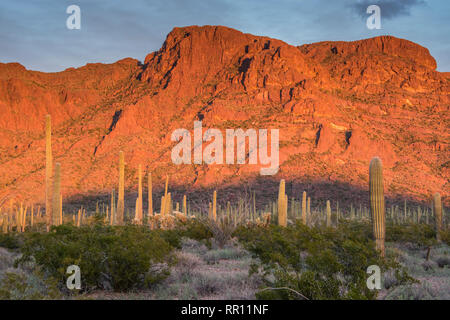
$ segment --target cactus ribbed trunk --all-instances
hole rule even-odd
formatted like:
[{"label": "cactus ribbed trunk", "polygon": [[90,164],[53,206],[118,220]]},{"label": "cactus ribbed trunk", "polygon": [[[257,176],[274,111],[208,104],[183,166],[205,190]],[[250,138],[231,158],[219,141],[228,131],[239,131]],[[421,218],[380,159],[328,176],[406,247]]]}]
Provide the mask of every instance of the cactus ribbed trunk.
[{"label": "cactus ribbed trunk", "polygon": [[217,218],[217,191],[214,191],[213,196],[212,214],[212,218],[215,222]]},{"label": "cactus ribbed trunk", "polygon": [[119,151],[119,184],[118,197],[116,221],[118,225],[123,225],[124,221],[124,212],[125,208],[124,199],[124,168],[125,164],[124,155],[123,151]]},{"label": "cactus ribbed trunk", "polygon": [[167,194],[167,198],[165,198],[166,203],[165,205],[165,209],[166,215],[171,215],[173,212],[173,206],[172,201],[171,194],[169,191]]},{"label": "cactus ribbed trunk", "polygon": [[311,198],[309,197],[307,197],[307,209],[306,213],[307,211],[306,218],[306,225],[309,225],[311,213]]},{"label": "cactus ribbed trunk", "polygon": [[45,168],[46,176],[46,181],[45,179],[46,187],[45,210],[47,229],[52,223],[52,184],[53,164],[52,166],[53,160],[52,156],[51,135],[51,116],[47,114],[46,119],[46,130],[45,128],[46,136],[46,170]]},{"label": "cactus ribbed trunk", "polygon": [[307,202],[307,195],[306,191],[303,191],[302,200],[302,223],[306,225],[306,217],[307,213],[306,211],[307,205],[306,200]]},{"label": "cactus ribbed trunk", "polygon": [[143,197],[142,190],[142,167],[140,164],[138,167],[138,191],[137,206],[136,219],[138,224],[142,224],[143,222],[143,206],[142,195]]},{"label": "cactus ribbed trunk", "polygon": [[116,216],[115,207],[115,191],[116,190],[112,189],[111,196],[111,204],[110,221],[110,225],[114,225],[115,223],[115,218],[116,220],[115,214]]},{"label": "cactus ribbed trunk", "polygon": [[385,211],[384,192],[383,181],[382,164],[381,160],[377,156],[371,160],[369,171],[369,183],[370,203],[371,215],[373,226],[373,231],[376,242],[376,247],[384,258],[385,252]]},{"label": "cactus ribbed trunk", "polygon": [[187,198],[185,194],[183,197],[183,213],[186,217],[187,215]]},{"label": "cactus ribbed trunk", "polygon": [[63,223],[63,202],[62,193],[60,196],[60,202],[59,211],[60,209],[59,216],[59,224],[62,225]]},{"label": "cactus ribbed trunk", "polygon": [[326,226],[329,227],[331,226],[331,207],[330,202],[331,201],[327,200],[326,205]]},{"label": "cactus ribbed trunk", "polygon": [[435,216],[435,223],[436,237],[439,242],[440,240],[440,234],[442,230],[442,206],[441,197],[439,193],[435,193],[433,197],[433,205]]},{"label": "cactus ribbed trunk", "polygon": [[160,214],[163,215],[165,214],[165,196],[162,196],[161,201]]},{"label": "cactus ribbed trunk", "polygon": [[167,198],[168,191],[168,187],[169,177],[170,176],[166,175],[165,190],[164,197]]},{"label": "cactus ribbed trunk", "polygon": [[285,189],[285,181],[283,178],[280,182],[278,198],[278,224],[281,226],[286,227],[287,225],[287,207]]},{"label": "cactus ribbed trunk", "polygon": [[153,207],[152,190],[152,179],[151,172],[149,172],[148,175],[148,215],[149,219],[152,215],[153,217]]},{"label": "cactus ribbed trunk", "polygon": [[61,207],[60,209],[61,201],[61,168],[60,163],[56,163],[55,165],[55,169],[53,181],[53,189],[52,218],[52,225],[59,225],[60,215]]}]

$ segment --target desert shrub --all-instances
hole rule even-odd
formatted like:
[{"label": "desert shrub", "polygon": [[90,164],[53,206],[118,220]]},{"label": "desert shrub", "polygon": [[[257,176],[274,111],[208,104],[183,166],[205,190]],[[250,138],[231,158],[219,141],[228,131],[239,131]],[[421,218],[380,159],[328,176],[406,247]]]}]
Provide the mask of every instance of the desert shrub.
[{"label": "desert shrub", "polygon": [[20,247],[20,243],[21,243],[19,234],[10,232],[11,233],[0,233],[0,247],[3,247],[9,249],[16,249]]},{"label": "desert shrub", "polygon": [[387,300],[431,300],[442,299],[444,300],[449,299],[449,294],[446,292],[440,292],[439,288],[435,288],[431,285],[426,282],[413,284],[402,285],[396,288],[389,293],[385,298]]},{"label": "desert shrub", "polygon": [[392,242],[409,243],[413,244],[419,247],[431,246],[436,244],[436,233],[433,226],[424,224],[410,224],[406,225],[386,225],[386,241]]},{"label": "desert shrub", "polygon": [[245,256],[247,253],[243,250],[238,247],[228,247],[230,248],[225,248],[208,251],[203,257],[204,260],[209,264],[213,264],[219,262],[220,260],[224,260],[239,259]]},{"label": "desert shrub", "polygon": [[448,256],[438,256],[435,260],[437,264],[440,268],[449,267],[450,269],[450,257]]},{"label": "desert shrub", "polygon": [[256,259],[251,268],[251,273],[261,273],[264,278],[265,286],[272,288],[289,288],[285,290],[262,290],[257,294],[257,298],[266,299],[297,299],[302,296],[308,299],[375,299],[377,294],[375,290],[368,290],[366,282],[368,276],[366,272],[368,265],[378,265],[382,271],[394,270],[398,283],[406,283],[413,280],[400,265],[391,258],[382,259],[375,249],[373,241],[367,236],[366,232],[358,231],[354,224],[341,223],[338,229],[326,228],[309,228],[300,223],[284,228],[275,225],[265,228],[248,228],[242,227],[237,230],[236,234],[243,243],[246,249],[250,251]]},{"label": "desert shrub", "polygon": [[108,289],[112,288],[117,291],[124,291],[145,285],[149,285],[160,280],[167,274],[168,270],[154,267],[169,260],[172,247],[158,234],[140,226],[113,227],[96,224],[91,226],[84,226],[79,228],[69,225],[53,227],[50,233],[31,233],[26,236],[24,244],[21,249],[23,255],[17,262],[21,265],[31,261],[42,267],[43,271],[55,278],[63,289],[67,277],[66,270],[69,265],[79,265],[81,272],[82,291],[97,288]]},{"label": "desert shrub", "polygon": [[181,233],[183,237],[199,241],[208,240],[212,238],[213,234],[209,227],[197,219],[191,219],[186,222],[182,226],[177,229],[181,229]]},{"label": "desert shrub", "polygon": [[37,271],[33,273],[29,274],[22,271],[16,272],[6,272],[0,275],[0,300],[32,300],[53,299],[57,299],[61,297],[61,294],[57,287],[56,283],[50,279],[46,279]]},{"label": "desert shrub", "polygon": [[450,246],[450,228],[447,228],[443,230],[440,233],[440,237],[442,241],[443,242],[448,245]]},{"label": "desert shrub", "polygon": [[198,219],[199,223],[203,225],[205,229],[209,231],[212,236],[212,241],[220,247],[218,248],[223,248],[231,239],[237,227],[237,224],[226,216],[218,217],[216,221],[208,218]]}]

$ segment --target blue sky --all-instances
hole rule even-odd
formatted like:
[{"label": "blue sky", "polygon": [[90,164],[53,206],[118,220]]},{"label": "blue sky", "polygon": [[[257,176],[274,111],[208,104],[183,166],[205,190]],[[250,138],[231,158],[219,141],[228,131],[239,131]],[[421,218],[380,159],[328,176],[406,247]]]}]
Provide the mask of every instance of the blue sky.
[{"label": "blue sky", "polygon": [[[110,63],[126,57],[131,57],[142,61],[147,54],[160,48],[167,34],[174,26],[201,25],[224,25],[249,33],[277,38],[294,45],[329,40],[355,40],[387,34],[413,41],[428,48],[437,61],[439,71],[450,71],[450,1],[443,0],[270,0],[117,0],[1,0],[0,5],[0,62],[18,62],[24,65],[27,69],[52,72],[96,62]],[[378,4],[381,8],[382,30],[369,30],[366,26],[367,15],[364,10],[371,4]],[[69,30],[66,26],[66,8],[73,3],[81,8],[81,30]]]}]

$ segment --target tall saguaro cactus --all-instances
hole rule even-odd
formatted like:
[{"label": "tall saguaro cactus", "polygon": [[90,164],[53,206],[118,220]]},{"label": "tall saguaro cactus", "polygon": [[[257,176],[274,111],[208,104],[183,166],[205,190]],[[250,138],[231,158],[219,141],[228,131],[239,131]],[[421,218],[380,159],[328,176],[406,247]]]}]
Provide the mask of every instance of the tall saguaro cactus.
[{"label": "tall saguaro cactus", "polygon": [[371,215],[373,226],[373,230],[376,242],[376,247],[384,258],[385,252],[385,211],[384,192],[383,181],[382,164],[381,160],[377,156],[371,160],[369,170],[369,183],[370,203]]},{"label": "tall saguaro cactus", "polygon": [[60,220],[61,204],[61,168],[60,163],[56,163],[55,165],[55,169],[53,183],[53,194],[52,213],[53,211],[52,218],[52,225],[59,225]]},{"label": "tall saguaro cactus", "polygon": [[118,193],[117,214],[116,216],[117,224],[122,225],[124,221],[124,208],[125,210],[124,203],[124,168],[125,164],[124,155],[123,151],[119,151],[119,188]]},{"label": "tall saguaro cactus", "polygon": [[52,157],[51,134],[51,116],[47,114],[46,119],[46,126],[45,130],[46,136],[46,170],[45,168],[46,176],[45,180],[46,186],[45,210],[47,227],[53,224],[52,217],[52,180],[53,168],[52,164],[53,160]]},{"label": "tall saguaro cactus", "polygon": [[287,204],[285,190],[285,181],[283,178],[280,182],[278,198],[278,225],[286,227],[287,225]]},{"label": "tall saguaro cactus", "polygon": [[440,234],[442,230],[442,206],[441,197],[439,193],[435,193],[433,197],[433,205],[435,216],[435,221],[436,237],[439,242],[440,240]]}]

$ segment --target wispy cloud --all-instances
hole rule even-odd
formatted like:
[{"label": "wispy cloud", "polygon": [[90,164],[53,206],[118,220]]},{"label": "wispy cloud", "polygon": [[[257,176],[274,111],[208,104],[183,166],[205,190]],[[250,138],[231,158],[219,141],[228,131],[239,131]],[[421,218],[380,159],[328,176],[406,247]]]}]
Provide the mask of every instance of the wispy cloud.
[{"label": "wispy cloud", "polygon": [[391,19],[395,18],[399,16],[405,16],[410,15],[410,11],[412,7],[421,5],[425,4],[425,0],[361,0],[349,6],[359,15],[364,18],[368,17],[366,11],[368,6],[373,5],[377,5],[381,8],[382,17],[385,19]]}]

